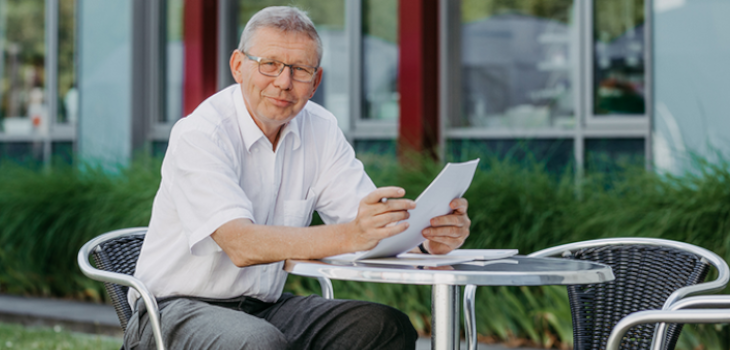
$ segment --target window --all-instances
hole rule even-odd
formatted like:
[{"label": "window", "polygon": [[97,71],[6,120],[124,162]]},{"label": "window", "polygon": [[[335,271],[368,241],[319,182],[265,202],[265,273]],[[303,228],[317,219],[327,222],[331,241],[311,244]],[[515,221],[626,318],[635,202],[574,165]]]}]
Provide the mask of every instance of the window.
[{"label": "window", "polygon": [[[183,84],[184,80],[185,47],[184,42],[184,6],[185,0],[158,0],[145,3],[148,7],[137,13],[137,15],[145,18],[136,18],[137,26],[146,25],[150,28],[160,28],[159,32],[150,29],[146,36],[149,43],[137,43],[138,47],[150,44],[151,46],[160,45],[152,48],[158,56],[154,62],[143,62],[150,67],[150,72],[155,75],[148,78],[147,86],[154,86],[155,96],[148,102],[152,105],[149,123],[152,125],[147,136],[149,143],[149,150],[153,156],[164,156],[170,132],[174,123],[184,116],[183,102],[184,98]],[[149,16],[152,11],[159,16]],[[144,96],[150,92],[141,91]],[[136,64],[141,65],[141,61]]]},{"label": "window", "polygon": [[362,0],[362,78],[363,104],[362,119],[371,120],[381,120],[398,121],[399,112],[398,73],[398,0]]},{"label": "window", "polygon": [[58,111],[55,122],[58,124],[68,124],[72,126],[76,125],[78,121],[79,109],[79,101],[76,72],[76,8],[74,0],[60,0],[59,5],[58,54]]},{"label": "window", "polygon": [[349,106],[348,115],[351,122],[348,128],[343,128],[358,154],[369,153],[395,155],[400,113],[400,98],[398,85],[399,33],[399,0],[355,0],[347,2],[347,11],[348,53]]},{"label": "window", "polygon": [[646,112],[645,50],[644,0],[596,0],[594,4],[593,53],[593,84],[592,88],[593,104],[593,116],[602,117],[610,115],[627,115],[637,117],[643,117]]},{"label": "window", "polygon": [[574,145],[571,139],[550,138],[532,139],[502,138],[495,138],[491,139],[462,139],[450,140],[447,147],[450,151],[449,160],[458,161],[465,161],[480,157],[494,157],[502,159],[508,159],[518,162],[530,162],[534,161],[543,162],[547,170],[554,174],[562,174],[568,166],[574,165]]},{"label": "window", "polygon": [[575,124],[575,108],[574,95],[577,40],[576,41],[572,0],[544,1],[523,1],[503,2],[476,0],[464,0],[461,9],[462,26],[461,36],[462,114],[450,120],[452,127],[502,128],[521,129],[548,128],[573,128]]},{"label": "window", "polygon": [[46,1],[40,0],[0,0],[0,143],[4,144],[2,156],[24,161],[29,159],[48,162],[55,155],[53,145],[59,142],[73,145],[79,107],[78,91],[76,85],[76,2],[72,0]]},{"label": "window", "polygon": [[0,87],[0,118],[2,118],[2,130],[6,135],[25,136],[47,134],[49,123],[47,119],[47,114],[44,110],[45,105],[44,90],[45,86],[44,63],[45,58],[44,5],[43,0],[19,1],[0,0],[0,39],[2,43],[2,58],[0,58],[0,76],[2,80]]},{"label": "window", "polygon": [[587,139],[585,143],[585,148],[586,168],[591,171],[611,172],[620,169],[637,166],[643,166],[645,161],[644,157],[645,151],[645,143],[644,139],[638,138],[602,138],[598,139]]},{"label": "window", "polygon": [[[650,16],[646,16],[650,4],[644,0],[597,0],[585,1],[563,0],[506,1],[463,0],[451,4],[444,10],[454,12],[443,17],[452,22],[461,21],[455,31],[453,22],[445,24],[449,45],[460,48],[444,54],[447,59],[461,65],[446,64],[451,75],[458,74],[449,87],[456,95],[441,99],[446,141],[445,155],[457,158],[478,148],[492,154],[498,145],[497,156],[518,154],[526,147],[536,160],[545,162],[549,168],[576,163],[577,172],[581,168],[604,169],[606,164],[643,164],[648,150],[646,146],[651,132],[648,116],[650,112],[649,41]],[[516,148],[512,151],[503,151],[507,146]],[[565,157],[572,153],[574,162]]]}]

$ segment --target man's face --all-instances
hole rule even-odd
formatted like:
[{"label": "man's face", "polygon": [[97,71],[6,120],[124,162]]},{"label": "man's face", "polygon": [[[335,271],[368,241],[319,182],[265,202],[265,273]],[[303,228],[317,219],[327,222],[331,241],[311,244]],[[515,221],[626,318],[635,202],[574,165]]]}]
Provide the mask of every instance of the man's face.
[{"label": "man's face", "polygon": [[[285,67],[282,73],[277,77],[266,76],[260,73],[257,62],[248,58],[237,49],[233,54],[230,62],[232,73],[237,83],[241,85],[242,94],[249,112],[258,126],[269,137],[271,132],[276,133],[280,127],[295,117],[314,94],[321,80],[322,68],[318,69],[312,82],[306,83],[293,80],[291,74],[291,68]],[[315,41],[309,38],[306,34],[292,31],[284,32],[274,28],[263,27],[258,29],[254,34],[248,55],[277,60],[285,63],[312,66],[317,66],[318,60]]]}]

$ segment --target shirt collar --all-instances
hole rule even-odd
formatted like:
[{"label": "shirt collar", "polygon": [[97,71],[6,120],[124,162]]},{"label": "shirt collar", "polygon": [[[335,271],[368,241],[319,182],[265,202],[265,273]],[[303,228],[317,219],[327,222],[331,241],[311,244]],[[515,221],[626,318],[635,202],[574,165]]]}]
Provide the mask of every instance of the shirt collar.
[{"label": "shirt collar", "polygon": [[[239,84],[234,91],[234,101],[241,131],[242,136],[246,150],[250,152],[252,146],[265,136],[253,119],[245,105]],[[292,134],[294,138],[293,143],[293,149],[295,150],[299,148],[301,144],[300,130],[299,125],[299,120],[305,112],[304,108],[301,112],[282,128],[278,143],[282,145],[288,134]]]}]

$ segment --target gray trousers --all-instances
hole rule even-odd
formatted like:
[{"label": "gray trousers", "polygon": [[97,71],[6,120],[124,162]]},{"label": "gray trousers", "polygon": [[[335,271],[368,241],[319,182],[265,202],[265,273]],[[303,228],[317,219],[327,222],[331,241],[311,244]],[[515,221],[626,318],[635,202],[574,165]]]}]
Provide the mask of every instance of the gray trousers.
[{"label": "gray trousers", "polygon": [[[270,349],[399,349],[415,349],[417,334],[407,316],[398,310],[381,304],[350,300],[328,300],[315,295],[301,297],[285,293],[276,303],[265,303],[254,298],[242,297],[224,300],[193,298],[180,298],[160,301],[162,334],[167,348],[173,350],[181,349],[200,350],[204,349],[247,350]],[[130,319],[124,336],[124,349],[130,350],[145,349],[155,349],[154,337],[143,303],[138,303],[138,307]]]}]

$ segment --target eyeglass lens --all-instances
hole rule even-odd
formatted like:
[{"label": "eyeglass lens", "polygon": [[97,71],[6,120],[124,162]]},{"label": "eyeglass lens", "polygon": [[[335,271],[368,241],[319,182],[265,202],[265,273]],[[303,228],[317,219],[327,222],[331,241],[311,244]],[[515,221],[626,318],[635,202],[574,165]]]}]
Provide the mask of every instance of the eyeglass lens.
[{"label": "eyeglass lens", "polygon": [[283,70],[285,66],[289,66],[291,70],[292,78],[295,80],[303,82],[309,82],[312,80],[315,70],[314,68],[304,66],[290,65],[285,65],[284,63],[268,59],[261,59],[259,62],[259,69],[260,73],[270,76],[276,76],[280,75]]}]

